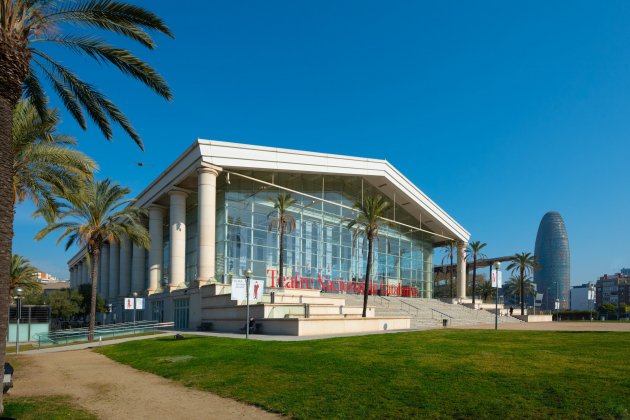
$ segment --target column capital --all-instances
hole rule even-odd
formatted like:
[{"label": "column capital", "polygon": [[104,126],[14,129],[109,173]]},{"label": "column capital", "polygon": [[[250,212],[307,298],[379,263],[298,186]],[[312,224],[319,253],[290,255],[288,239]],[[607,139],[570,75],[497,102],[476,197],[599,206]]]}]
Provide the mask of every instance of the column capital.
[{"label": "column capital", "polygon": [[222,168],[214,165],[202,162],[201,162],[200,166],[197,169],[197,173],[208,173],[212,174],[216,176],[223,170]]},{"label": "column capital", "polygon": [[173,187],[168,193],[169,196],[178,196],[186,198],[189,194],[189,191],[185,189],[178,187]]},{"label": "column capital", "polygon": [[168,208],[168,206],[166,206],[154,203],[151,203],[146,207],[149,211],[154,210],[160,210],[162,211]]}]

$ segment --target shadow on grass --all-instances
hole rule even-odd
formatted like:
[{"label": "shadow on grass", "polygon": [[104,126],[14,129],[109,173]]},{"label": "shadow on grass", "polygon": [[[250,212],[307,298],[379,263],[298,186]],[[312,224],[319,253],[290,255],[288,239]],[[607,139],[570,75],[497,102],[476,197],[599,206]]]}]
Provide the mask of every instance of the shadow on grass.
[{"label": "shadow on grass", "polygon": [[176,335],[171,335],[173,336],[165,337],[161,337],[153,339],[154,341],[165,342],[184,342],[199,341],[207,338],[208,337],[199,336],[183,335],[185,336],[181,339],[175,339]]}]

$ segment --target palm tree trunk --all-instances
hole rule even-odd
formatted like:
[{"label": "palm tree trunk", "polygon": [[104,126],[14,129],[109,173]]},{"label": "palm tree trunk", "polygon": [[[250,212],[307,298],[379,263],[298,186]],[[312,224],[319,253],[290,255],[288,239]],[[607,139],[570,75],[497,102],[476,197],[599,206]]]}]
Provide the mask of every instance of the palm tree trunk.
[{"label": "palm tree trunk", "polygon": [[[3,226],[0,230],[0,364],[4,367],[8,321],[8,308],[10,301],[9,291],[10,287],[10,274],[12,247],[14,212],[13,181],[13,173],[14,153],[12,145],[12,114],[13,104],[4,97],[0,97],[0,226]],[[0,413],[3,412],[2,398],[0,394]]]},{"label": "palm tree trunk", "polygon": [[521,303],[521,316],[524,316],[524,268],[521,267],[520,272],[520,297]]},{"label": "palm tree trunk", "polygon": [[373,238],[371,234],[368,234],[368,254],[366,270],[364,290],[364,297],[362,317],[365,318],[367,313],[368,293],[370,279],[370,275],[372,262]]},{"label": "palm tree trunk", "polygon": [[474,254],[473,257],[473,269],[472,288],[472,299],[473,309],[474,307],[475,303],[475,299],[476,279],[476,254]]},{"label": "palm tree trunk", "polygon": [[284,226],[282,222],[282,216],[281,218],[281,222],[279,232],[280,236],[279,249],[279,272],[278,287],[282,287],[284,286],[283,281],[283,274],[284,258],[283,254],[284,242]]},{"label": "palm tree trunk", "polygon": [[96,313],[97,292],[98,274],[98,269],[100,262],[100,255],[101,249],[97,246],[95,246],[92,251],[91,260],[92,258],[92,269],[91,278],[92,276],[91,291],[90,316],[89,327],[88,341],[92,342],[94,338],[94,333]]}]

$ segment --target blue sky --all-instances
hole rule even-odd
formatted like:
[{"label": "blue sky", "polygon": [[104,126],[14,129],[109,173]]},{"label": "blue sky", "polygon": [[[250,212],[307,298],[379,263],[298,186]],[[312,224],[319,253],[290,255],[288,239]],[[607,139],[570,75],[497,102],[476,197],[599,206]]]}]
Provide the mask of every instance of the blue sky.
[{"label": "blue sky", "polygon": [[[110,177],[139,192],[198,137],[256,144],[387,159],[473,234],[471,239],[487,242],[487,255],[495,256],[533,250],[538,223],[546,211],[555,210],[563,215],[571,244],[571,284],[581,284],[630,265],[629,174],[630,145],[630,3],[620,1],[598,2],[481,2],[267,1],[185,1],[179,9],[170,2],[137,1],[162,16],[177,38],[157,37],[159,48],[151,53],[116,37],[108,39],[132,49],[160,70],[176,95],[170,104],[118,72],[66,52],[53,53],[86,80],[98,86],[122,108],[142,136],[147,149],[144,154],[119,130],[110,144],[93,125],[83,132],[65,111],[60,131],[77,136],[80,148],[99,161],[101,177]],[[51,238],[37,243],[31,239],[42,224],[30,218],[30,206],[20,206],[16,215],[14,251],[28,257],[43,270],[67,277],[66,261],[72,256]]]}]

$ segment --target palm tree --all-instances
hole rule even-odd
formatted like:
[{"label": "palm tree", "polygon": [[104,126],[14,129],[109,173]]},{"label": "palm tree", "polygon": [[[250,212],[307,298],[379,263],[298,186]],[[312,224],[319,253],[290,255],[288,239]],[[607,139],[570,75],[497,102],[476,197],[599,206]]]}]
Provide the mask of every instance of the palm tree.
[{"label": "palm tree", "polygon": [[134,243],[148,249],[150,245],[150,238],[147,230],[141,223],[141,218],[146,216],[146,210],[130,205],[134,200],[123,198],[130,192],[129,188],[124,188],[108,179],[85,184],[83,188],[63,197],[65,201],[60,204],[54,215],[47,215],[47,219],[52,221],[36,235],[36,239],[41,239],[53,231],[62,230],[57,242],[66,241],[65,246],[66,250],[74,244],[87,247],[88,261],[91,265],[92,292],[91,296],[89,330],[88,340],[93,341],[94,323],[96,314],[98,271],[101,250],[105,242],[115,242],[122,243],[121,239],[126,236]]},{"label": "palm tree", "polygon": [[473,306],[475,303],[476,281],[476,266],[478,258],[485,258],[485,255],[481,251],[487,244],[479,241],[475,241],[470,243],[466,251],[467,255],[472,258],[473,262],[472,290],[472,300]]},{"label": "palm tree", "polygon": [[495,290],[495,289],[492,285],[491,281],[486,280],[484,276],[479,276],[479,288],[478,286],[479,293],[482,299],[482,302],[485,301],[494,296]]},{"label": "palm tree", "polygon": [[349,221],[347,225],[349,229],[353,229],[355,238],[360,235],[366,236],[368,243],[368,252],[365,278],[364,293],[364,299],[362,317],[366,317],[368,297],[368,292],[370,281],[370,274],[372,266],[373,250],[373,242],[378,237],[381,220],[391,205],[381,195],[375,196],[367,196],[361,201],[356,201],[353,207],[357,212],[355,219]]},{"label": "palm tree", "polygon": [[508,270],[512,270],[512,273],[518,273],[518,278],[520,285],[520,291],[519,295],[520,299],[521,315],[522,317],[524,314],[524,285],[526,278],[532,274],[534,270],[538,268],[538,264],[534,255],[530,253],[523,252],[514,254],[507,268]]},{"label": "palm tree", "polygon": [[442,266],[445,262],[445,260],[449,259],[450,263],[448,270],[450,274],[450,298],[452,299],[454,295],[453,278],[453,260],[456,254],[457,250],[456,245],[454,241],[448,241],[446,245],[444,245],[444,256],[442,260]]},{"label": "palm tree", "polygon": [[[46,115],[46,98],[42,80],[47,82],[82,128],[87,129],[85,113],[93,120],[107,139],[112,139],[112,122],[117,124],[142,148],[142,141],[126,117],[114,103],[92,85],[84,81],[38,46],[47,44],[65,47],[76,53],[86,55],[100,63],[112,64],[125,74],[142,82],[161,96],[170,100],[172,96],[166,83],[156,70],[127,50],[115,47],[99,37],[69,32],[69,28],[76,27],[108,32],[131,39],[152,50],[156,45],[148,31],[155,31],[173,37],[171,31],[157,15],[140,7],[113,0],[78,0],[70,2],[47,0],[0,0],[0,227],[0,302],[8,302],[14,211],[13,167],[15,160],[12,146],[12,113],[23,94],[29,97],[42,118]],[[0,366],[4,363],[8,309],[0,307]],[[4,411],[0,394],[0,412]]]},{"label": "palm tree", "polygon": [[284,234],[293,232],[296,228],[296,221],[294,217],[288,213],[288,209],[298,201],[292,197],[290,193],[280,193],[274,198],[270,198],[271,203],[273,204],[274,210],[268,214],[269,223],[268,227],[270,231],[273,230],[277,231],[279,235],[279,270],[278,287],[283,287],[284,261]]},{"label": "palm tree", "polygon": [[13,181],[13,199],[15,203],[20,203],[29,198],[37,206],[50,206],[54,204],[54,190],[63,191],[77,188],[77,184],[91,178],[93,171],[97,169],[97,164],[84,154],[69,147],[76,144],[74,138],[56,133],[56,126],[60,121],[57,110],[45,109],[46,115],[42,118],[30,100],[19,100],[13,115],[13,150],[15,155]]},{"label": "palm tree", "polygon": [[[506,284],[504,288],[504,292],[506,296],[518,297],[517,303],[521,301],[520,297],[521,295],[521,289],[519,274],[515,275],[511,275],[509,280]],[[530,276],[526,276],[523,282],[523,296],[527,297],[535,294],[535,286]]]},{"label": "palm tree", "polygon": [[18,286],[28,291],[32,291],[41,290],[41,286],[37,280],[37,269],[31,265],[29,260],[19,255],[16,254],[12,255],[11,268],[11,282],[9,292],[9,296],[13,296],[13,292]]}]

